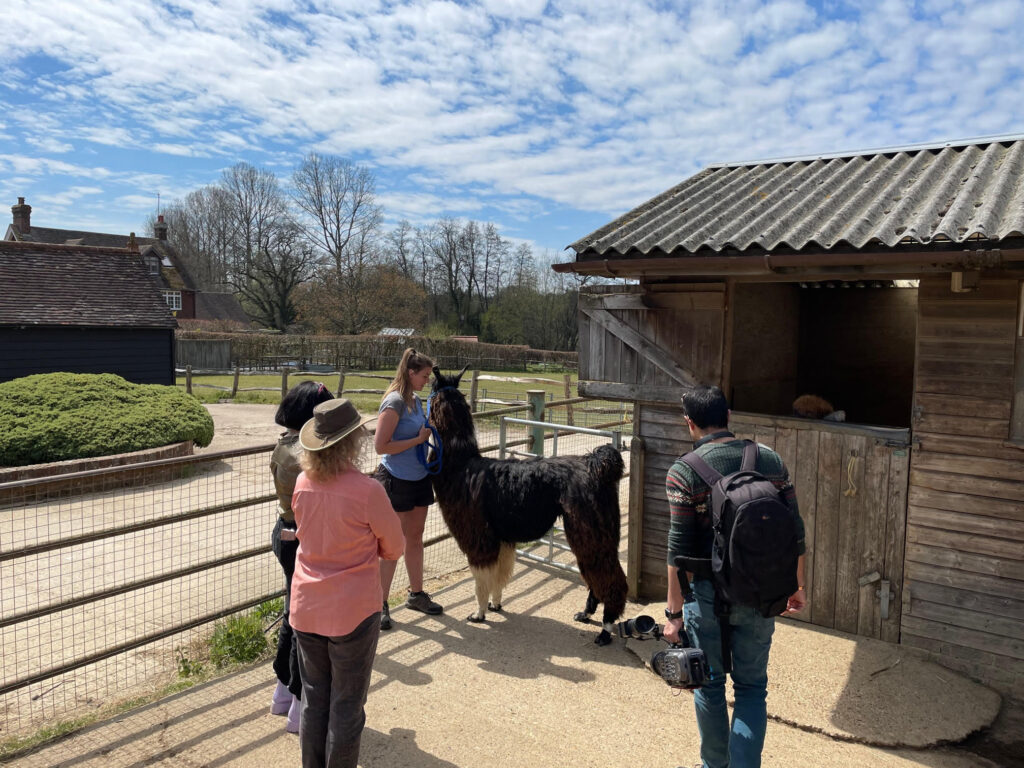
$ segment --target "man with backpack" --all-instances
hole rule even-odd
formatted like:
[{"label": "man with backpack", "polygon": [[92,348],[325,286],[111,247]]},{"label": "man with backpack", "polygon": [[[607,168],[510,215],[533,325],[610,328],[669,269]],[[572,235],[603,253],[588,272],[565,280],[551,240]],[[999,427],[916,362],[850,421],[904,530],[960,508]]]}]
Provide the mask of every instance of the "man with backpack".
[{"label": "man with backpack", "polygon": [[[694,692],[697,722],[701,740],[702,768],[754,768],[760,766],[766,728],[767,667],[775,616],[797,613],[808,605],[804,587],[804,529],[792,483],[780,456],[769,448],[736,438],[727,428],[730,408],[719,387],[696,387],[682,396],[683,414],[693,442],[693,452],[677,459],[668,472],[666,486],[671,516],[668,540],[668,586],[665,639],[677,643],[684,621],[693,643],[704,651],[712,673],[706,685]],[[731,724],[725,698],[725,674],[732,676],[735,702]],[[693,582],[684,606],[682,579]]]}]

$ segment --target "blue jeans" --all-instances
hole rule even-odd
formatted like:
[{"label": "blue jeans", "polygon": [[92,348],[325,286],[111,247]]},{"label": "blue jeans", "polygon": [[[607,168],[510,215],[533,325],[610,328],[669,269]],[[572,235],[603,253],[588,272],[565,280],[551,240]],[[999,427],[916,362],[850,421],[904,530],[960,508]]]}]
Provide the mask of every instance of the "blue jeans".
[{"label": "blue jeans", "polygon": [[704,768],[756,768],[760,766],[766,728],[767,668],[775,618],[764,618],[756,610],[738,605],[731,609],[729,622],[732,627],[732,673],[735,701],[731,725],[726,702],[720,627],[714,612],[713,586],[710,580],[698,580],[692,585],[696,599],[684,604],[685,625],[693,642],[704,651],[711,670],[710,680],[694,694],[697,723],[701,739],[701,756]]}]

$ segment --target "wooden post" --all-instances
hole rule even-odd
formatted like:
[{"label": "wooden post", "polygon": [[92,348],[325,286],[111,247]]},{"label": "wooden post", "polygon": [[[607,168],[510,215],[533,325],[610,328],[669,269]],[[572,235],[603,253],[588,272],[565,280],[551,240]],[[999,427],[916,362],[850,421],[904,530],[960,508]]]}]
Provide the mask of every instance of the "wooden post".
[{"label": "wooden post", "polygon": [[[631,600],[637,600],[640,590],[642,566],[642,549],[644,501],[645,449],[643,438],[636,434],[636,426],[634,426],[634,434],[630,443],[629,499],[627,517],[627,574],[628,594]],[[634,425],[639,424],[639,419],[635,419]]]},{"label": "wooden post", "polygon": [[335,395],[338,398],[342,397],[344,390],[345,378],[346,374],[343,366],[339,366],[339,374],[337,388]]},{"label": "wooden post", "polygon": [[[531,414],[530,419],[534,421],[543,421],[545,406],[545,390],[527,390],[527,394],[531,409]],[[530,427],[530,451],[539,457],[544,455],[544,433],[545,431],[543,427]]]},{"label": "wooden post", "polygon": [[230,395],[231,398],[235,398],[237,394],[239,386],[239,381],[240,371],[239,366],[236,365],[234,369],[233,386]]},{"label": "wooden post", "polygon": [[283,399],[286,395],[288,390],[288,386],[289,366],[282,366],[281,391],[281,398]]},{"label": "wooden post", "polygon": [[[564,395],[567,400],[573,397],[571,379],[572,378],[570,373],[566,373],[564,376]],[[566,405],[566,424],[570,426],[574,426],[574,419],[573,406],[571,403]]]},{"label": "wooden post", "polygon": [[186,365],[186,394],[192,394],[192,369],[191,365]]},{"label": "wooden post", "polygon": [[477,410],[477,404],[478,382],[479,370],[475,368],[472,372],[470,390],[470,395],[469,400],[471,413],[475,413]]}]

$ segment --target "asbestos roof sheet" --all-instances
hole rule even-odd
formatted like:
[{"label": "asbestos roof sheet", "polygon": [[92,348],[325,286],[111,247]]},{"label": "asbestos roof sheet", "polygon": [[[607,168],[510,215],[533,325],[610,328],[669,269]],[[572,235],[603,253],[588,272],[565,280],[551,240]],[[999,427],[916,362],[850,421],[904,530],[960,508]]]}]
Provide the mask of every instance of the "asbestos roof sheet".
[{"label": "asbestos roof sheet", "polygon": [[177,325],[155,283],[147,272],[138,253],[122,249],[0,241],[0,325],[118,327],[173,328]]},{"label": "asbestos roof sheet", "polygon": [[956,146],[947,145],[832,157],[711,166],[571,245],[580,259],[694,254],[700,252],[820,251],[841,247],[859,249],[984,240],[996,245],[1004,239],[1024,236],[1024,138]]}]

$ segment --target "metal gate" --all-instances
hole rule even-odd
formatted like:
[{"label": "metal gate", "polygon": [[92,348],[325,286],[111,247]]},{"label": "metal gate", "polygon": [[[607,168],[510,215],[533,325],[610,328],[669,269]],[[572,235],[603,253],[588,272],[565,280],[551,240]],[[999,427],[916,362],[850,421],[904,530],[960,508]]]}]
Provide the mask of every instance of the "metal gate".
[{"label": "metal gate", "polygon": [[[512,456],[535,458],[545,455],[545,442],[551,433],[550,456],[559,456],[559,436],[582,435],[598,439],[587,441],[587,451],[608,441],[621,453],[622,435],[620,431],[593,429],[503,416],[500,420],[499,431],[499,457],[503,459]],[[577,566],[555,560],[557,552],[571,552],[571,548],[564,539],[564,530],[557,525],[551,528],[545,537],[515,550],[520,557],[578,574],[579,570]],[[529,428],[533,452],[508,448],[508,424]],[[546,554],[538,554],[535,550],[546,547]]]}]

